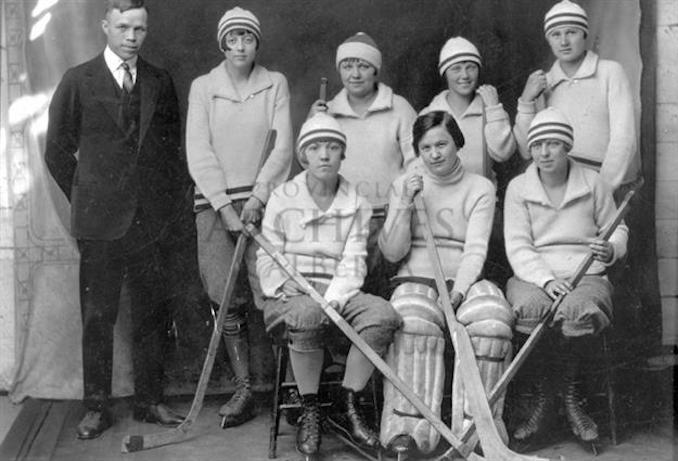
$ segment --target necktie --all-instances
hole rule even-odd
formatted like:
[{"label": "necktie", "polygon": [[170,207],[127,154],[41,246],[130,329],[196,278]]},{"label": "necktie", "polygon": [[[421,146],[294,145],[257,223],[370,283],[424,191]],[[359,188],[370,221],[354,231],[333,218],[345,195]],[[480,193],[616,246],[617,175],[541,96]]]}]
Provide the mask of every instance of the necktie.
[{"label": "necktie", "polygon": [[127,93],[131,93],[133,89],[134,84],[130,70],[129,65],[125,62],[123,62],[120,67],[124,70],[123,83],[123,88]]}]

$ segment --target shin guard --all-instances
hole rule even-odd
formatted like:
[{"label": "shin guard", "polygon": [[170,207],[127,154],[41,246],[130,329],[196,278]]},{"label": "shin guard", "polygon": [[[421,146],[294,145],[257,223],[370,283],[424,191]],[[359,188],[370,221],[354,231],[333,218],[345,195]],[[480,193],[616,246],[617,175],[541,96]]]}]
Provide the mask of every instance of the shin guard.
[{"label": "shin guard", "polygon": [[[456,313],[458,321],[464,325],[471,339],[483,384],[487,394],[494,387],[510,363],[512,355],[511,339],[512,339],[513,314],[501,291],[489,281],[483,280],[471,286],[464,301]],[[459,434],[470,423],[469,406],[464,394],[464,385],[460,375],[459,360],[455,358],[453,386],[452,417],[452,431]],[[498,430],[504,441],[508,443],[508,435],[502,419],[504,400],[504,395],[492,407],[493,416]]]},{"label": "shin guard", "polygon": [[[404,319],[403,329],[395,334],[394,341],[389,349],[386,360],[395,372],[429,407],[436,415],[440,417],[445,374],[443,357],[445,346],[443,334],[444,316],[436,302],[437,294],[433,289],[425,285],[413,283],[404,283],[397,288],[390,302]],[[426,454],[434,450],[439,442],[440,435],[416,409],[389,381],[384,380],[384,406],[382,414],[380,439],[383,445],[387,446],[399,435],[410,435],[414,440],[420,452]]]}]

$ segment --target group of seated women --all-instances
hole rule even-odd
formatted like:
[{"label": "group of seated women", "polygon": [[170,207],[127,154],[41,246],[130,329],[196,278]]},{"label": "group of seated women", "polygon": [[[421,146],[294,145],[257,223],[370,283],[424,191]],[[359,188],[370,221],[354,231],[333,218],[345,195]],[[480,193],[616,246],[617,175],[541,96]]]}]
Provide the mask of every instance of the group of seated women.
[{"label": "group of seated women", "polygon": [[[398,267],[390,300],[361,292],[367,269],[366,262],[371,206],[338,172],[347,149],[346,135],[335,118],[320,112],[304,122],[297,143],[298,160],[305,170],[273,190],[262,220],[262,233],[321,294],[437,415],[441,412],[446,371],[453,374],[451,425],[454,432],[460,432],[472,422],[462,380],[457,378],[458,367],[444,363],[447,328],[426,243],[424,229],[414,199],[421,196],[450,294],[451,307],[471,338],[485,390],[490,390],[512,359],[512,340],[530,333],[557,296],[567,295],[554,316],[552,346],[538,348],[542,357],[532,415],[515,429],[513,436],[522,441],[536,434],[559,393],[572,430],[582,441],[598,438],[596,423],[583,411],[577,393],[580,360],[590,348],[589,339],[611,324],[611,286],[605,275],[606,268],[626,254],[627,228],[619,225],[608,241],[601,238],[601,231],[613,221],[616,210],[611,191],[596,172],[582,167],[567,157],[575,139],[571,124],[559,110],[550,107],[536,114],[528,130],[528,148],[534,161],[510,183],[506,194],[504,230],[507,255],[514,274],[507,284],[507,295],[482,276],[495,210],[495,188],[490,180],[465,170],[458,153],[466,141],[454,118],[445,111],[432,111],[418,117],[412,127],[412,143],[417,158],[391,186],[385,223],[378,237],[378,248],[386,259]],[[321,439],[318,391],[325,348],[332,340],[331,322],[317,303],[260,248],[257,255],[257,271],[265,300],[263,311],[267,330],[272,334],[287,333],[291,366],[302,398],[303,411],[298,423],[296,445],[301,454],[311,457],[319,452]],[[364,420],[356,395],[368,384],[374,365],[353,345],[348,352],[341,396],[332,411],[355,441],[370,448],[385,447],[395,452],[431,453],[438,445],[439,433],[388,380],[384,379],[384,401],[379,434]],[[573,287],[570,281],[579,264],[591,253],[595,259],[580,283]],[[497,430],[508,440],[502,417],[503,397],[492,408]]]}]

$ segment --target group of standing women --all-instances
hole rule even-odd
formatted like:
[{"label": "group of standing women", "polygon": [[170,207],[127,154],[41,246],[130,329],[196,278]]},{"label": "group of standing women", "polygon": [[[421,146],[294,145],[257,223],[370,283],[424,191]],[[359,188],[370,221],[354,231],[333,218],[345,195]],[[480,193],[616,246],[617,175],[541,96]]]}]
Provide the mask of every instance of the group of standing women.
[{"label": "group of standing women", "polygon": [[[195,205],[200,267],[206,289],[215,305],[221,300],[229,252],[243,224],[261,225],[261,233],[307,278],[352,327],[436,413],[440,415],[446,371],[458,374],[444,362],[446,326],[414,198],[418,194],[423,200],[457,317],[471,336],[485,388],[490,390],[510,362],[515,330],[518,340],[531,331],[556,296],[568,294],[555,317],[553,347],[541,348],[533,413],[512,435],[522,441],[535,436],[553,408],[556,390],[561,392],[572,431],[584,441],[598,438],[596,423],[582,410],[577,394],[578,363],[593,337],[612,322],[611,287],[604,271],[626,253],[627,228],[620,225],[608,241],[600,239],[601,230],[611,223],[616,208],[611,192],[622,184],[635,149],[633,110],[628,82],[620,66],[585,49],[588,21],[584,9],[568,0],[560,1],[545,16],[544,33],[557,59],[550,71],[531,73],[521,98],[514,128],[492,85],[479,85],[482,57],[475,45],[461,37],[450,38],[441,50],[438,69],[448,86],[418,116],[410,104],[379,79],[383,57],[372,37],[360,32],[338,46],[335,63],[344,88],[330,101],[316,100],[293,146],[289,89],[285,77],[254,62],[263,38],[258,18],[239,6],[226,12],[218,23],[217,40],[225,61],[194,81],[190,90],[186,137],[189,170],[196,184]],[[225,325],[224,338],[238,390],[220,410],[226,426],[241,424],[254,416],[250,385],[246,317],[250,304],[262,309],[268,333],[285,337],[303,408],[298,424],[296,446],[303,455],[314,457],[320,449],[320,410],[317,396],[324,354],[334,332],[322,310],[266,253],[250,244],[245,257],[246,266]],[[373,373],[373,365],[353,345],[348,352],[341,394],[331,414],[355,441],[372,449],[381,445],[397,452],[431,453],[438,444],[439,434],[389,382],[385,382],[380,434],[368,425],[360,411],[357,396]],[[502,239],[492,239],[496,192],[492,163],[507,161],[517,148],[532,164],[508,186],[504,217],[505,250],[514,273],[507,286],[507,296],[482,274],[489,247]],[[471,423],[461,378],[453,381],[452,429],[458,433]],[[569,282],[579,262],[591,252],[596,261],[575,288]],[[492,409],[498,431],[509,440],[502,419],[503,398]],[[277,137],[271,155],[261,159],[268,130],[276,129]],[[294,150],[303,171],[287,182]],[[389,280],[395,287],[389,302],[384,298]]]}]

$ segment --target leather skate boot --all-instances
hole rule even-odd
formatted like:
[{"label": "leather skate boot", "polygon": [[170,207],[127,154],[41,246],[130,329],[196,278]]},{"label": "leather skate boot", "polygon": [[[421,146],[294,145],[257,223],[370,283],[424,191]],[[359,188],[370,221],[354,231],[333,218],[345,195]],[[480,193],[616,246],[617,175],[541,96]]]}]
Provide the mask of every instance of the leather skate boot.
[{"label": "leather skate boot", "polygon": [[321,441],[320,426],[320,411],[317,394],[307,394],[302,397],[303,411],[297,423],[296,450],[305,457],[305,461],[317,460]]},{"label": "leather skate boot", "polygon": [[585,413],[580,404],[580,400],[577,389],[577,381],[571,376],[566,376],[566,385],[564,399],[566,417],[570,425],[572,431],[582,442],[592,443],[596,441],[599,435],[597,426],[593,419]]},{"label": "leather skate boot", "polygon": [[220,407],[219,413],[222,417],[221,427],[225,428],[239,425],[255,417],[255,404],[251,389],[249,370],[249,346],[246,325],[239,324],[231,325],[227,322],[225,326],[223,338],[230,361],[231,367],[235,375],[236,391],[227,403]]},{"label": "leather skate boot", "polygon": [[342,387],[341,394],[338,399],[335,408],[335,413],[329,417],[333,426],[345,434],[345,436],[351,440],[356,444],[372,450],[376,450],[380,447],[378,435],[367,425],[361,411],[358,394],[353,390]]},{"label": "leather skate boot", "polygon": [[226,404],[222,405],[219,410],[219,414],[222,418],[221,428],[225,428],[240,425],[254,417],[255,402],[251,390],[250,379],[248,375],[247,377],[235,377],[236,387],[236,391]]},{"label": "leather skate boot", "polygon": [[529,418],[518,426],[514,432],[513,437],[516,441],[523,442],[533,437],[543,429],[546,420],[552,412],[554,405],[554,395],[551,389],[547,388],[546,380],[542,379],[536,382],[535,393],[532,398],[533,406]]}]

